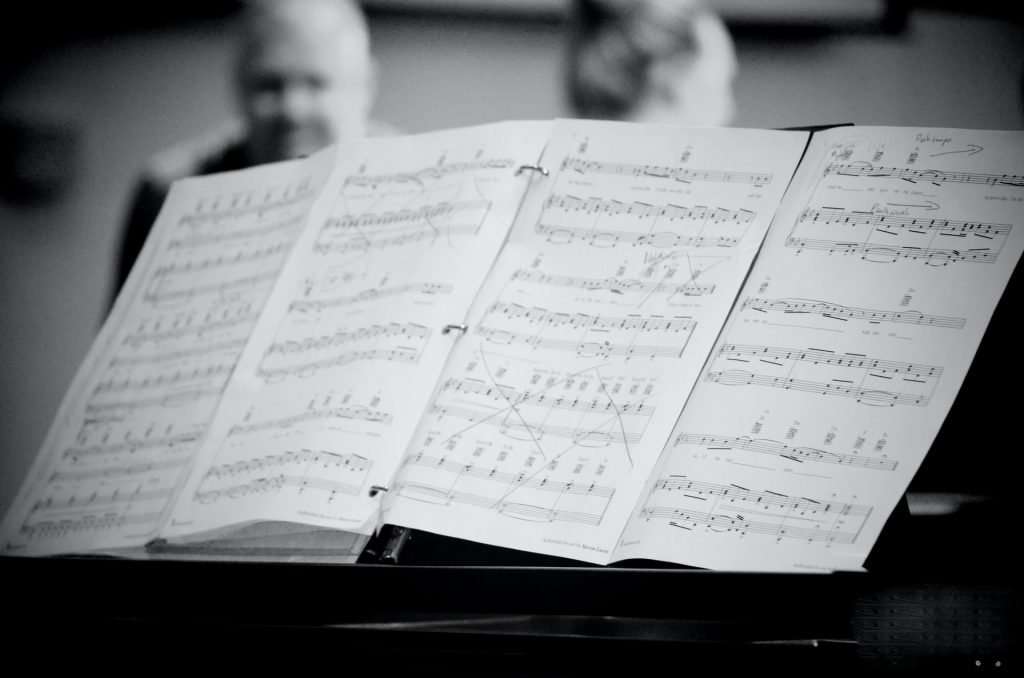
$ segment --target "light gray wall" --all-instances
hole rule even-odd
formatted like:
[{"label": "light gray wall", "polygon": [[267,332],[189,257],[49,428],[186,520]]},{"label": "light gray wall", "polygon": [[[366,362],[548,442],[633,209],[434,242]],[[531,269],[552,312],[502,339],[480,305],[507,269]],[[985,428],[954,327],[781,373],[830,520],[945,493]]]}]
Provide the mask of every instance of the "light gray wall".
[{"label": "light gray wall", "polygon": [[[222,26],[203,26],[71,46],[51,54],[35,66],[0,103],[0,113],[15,113],[74,127],[80,140],[73,161],[74,184],[56,203],[21,209],[0,202],[0,509],[5,511],[37,450],[67,386],[99,326],[106,307],[117,235],[132,180],[148,155],[228,117],[231,109],[224,78],[228,57]],[[839,122],[1019,129],[1022,122],[1019,79],[1024,63],[1024,40],[1019,27],[984,19],[925,13],[913,18],[910,32],[903,36],[849,34],[812,42],[759,39],[739,42],[738,126],[773,127]],[[376,117],[411,132],[507,119],[550,118],[565,114],[560,85],[561,32],[557,26],[515,24],[514,30],[493,22],[439,21],[390,16],[372,25],[382,81]]]}]

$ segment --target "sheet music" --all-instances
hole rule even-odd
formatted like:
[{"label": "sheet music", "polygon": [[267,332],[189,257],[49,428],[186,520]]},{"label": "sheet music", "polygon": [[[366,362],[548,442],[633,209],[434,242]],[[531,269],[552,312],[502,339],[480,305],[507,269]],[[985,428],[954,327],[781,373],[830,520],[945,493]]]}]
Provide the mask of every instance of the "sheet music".
[{"label": "sheet music", "polygon": [[383,521],[488,543],[595,562],[607,562],[651,469],[668,436],[731,305],[804,148],[804,133],[632,126],[612,123],[559,121],[541,162],[551,176],[537,174],[509,241],[474,304],[467,334],[459,340],[385,502]]},{"label": "sheet music", "polygon": [[616,554],[619,558],[646,557],[720,569],[805,571],[861,568],[880,531],[928,451],[956,395],[987,324],[1024,247],[1024,144],[1019,133],[935,129],[839,128],[816,135],[727,326],[671,438]]},{"label": "sheet music", "polygon": [[345,157],[325,189],[328,198],[314,208],[309,229],[300,240],[238,366],[204,450],[164,536],[175,539],[192,539],[232,525],[255,520],[282,520],[367,533],[375,527],[381,500],[457,335],[444,333],[445,325],[461,323],[520,206],[529,178],[515,172],[520,165],[538,161],[551,123],[506,123],[413,137],[370,139],[344,148]]},{"label": "sheet music", "polygon": [[288,253],[332,164],[330,151],[301,161],[175,183],[134,270],[63,402],[34,465],[3,525],[3,553],[30,555],[137,548],[156,535],[198,449],[240,353]]}]

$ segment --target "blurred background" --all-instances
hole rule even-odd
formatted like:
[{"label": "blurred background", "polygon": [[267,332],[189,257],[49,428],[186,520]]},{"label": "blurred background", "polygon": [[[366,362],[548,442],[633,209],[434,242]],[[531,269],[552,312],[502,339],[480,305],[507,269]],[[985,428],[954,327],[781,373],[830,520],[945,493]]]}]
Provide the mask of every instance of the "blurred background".
[{"label": "blurred background", "polygon": [[[102,323],[112,291],[116,250],[133,184],[151,154],[220,124],[234,115],[228,72],[232,52],[226,29],[235,3],[215,0],[178,0],[174,2],[37,4],[20,6],[17,20],[9,16],[0,27],[0,442],[0,513],[6,510],[37,451],[64,392]],[[708,3],[724,19],[736,43],[735,126],[768,128],[842,123],[1008,129],[1022,128],[1023,25],[1012,16],[1014,3],[949,0],[722,0]],[[379,93],[372,116],[407,133],[510,119],[546,119],[569,115],[564,79],[567,3],[562,0],[371,0],[363,3],[369,17],[373,52],[379,64]]]}]

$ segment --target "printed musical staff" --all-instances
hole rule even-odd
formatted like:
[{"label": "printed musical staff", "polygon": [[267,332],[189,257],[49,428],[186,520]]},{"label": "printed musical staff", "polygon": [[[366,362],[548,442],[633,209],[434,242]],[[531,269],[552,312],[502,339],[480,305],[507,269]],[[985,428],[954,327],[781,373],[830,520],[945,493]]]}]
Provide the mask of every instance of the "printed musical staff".
[{"label": "printed musical staff", "polygon": [[444,382],[441,388],[442,393],[464,394],[485,397],[498,404],[509,402],[516,405],[527,404],[542,407],[580,412],[609,414],[616,413],[623,417],[634,416],[651,417],[655,409],[643,400],[636,402],[626,400],[614,403],[610,398],[596,395],[589,396],[554,394],[546,389],[538,391],[525,390],[521,392],[511,387],[500,385],[492,386],[481,380],[470,378],[463,379],[451,378]]},{"label": "printed musical staff", "polygon": [[145,489],[140,485],[133,491],[121,491],[121,487],[108,491],[93,490],[90,496],[80,497],[73,494],[62,499],[54,500],[53,496],[38,500],[33,504],[32,512],[61,511],[86,508],[91,509],[96,506],[128,504],[157,501],[165,501],[170,498],[173,493],[173,489],[168,487]]},{"label": "printed musical staff", "polygon": [[491,481],[498,484],[542,491],[561,495],[563,494],[610,499],[614,494],[614,488],[591,482],[560,481],[523,469],[516,472],[502,471],[495,467],[488,467],[425,454],[421,452],[410,456],[406,463],[410,466],[421,466],[444,471],[457,476]]},{"label": "printed musical staff", "polygon": [[563,194],[553,194],[544,201],[544,210],[612,217],[630,217],[638,222],[649,221],[654,222],[663,220],[672,223],[679,221],[690,221],[715,225],[727,223],[750,223],[756,216],[755,212],[745,209],[731,209],[698,205],[688,207],[670,203],[658,205],[639,201],[626,202],[615,199],[594,197],[586,198]]},{"label": "printed musical staff", "polygon": [[[797,349],[763,346],[723,344],[707,377],[708,381],[728,386],[756,385],[821,395],[852,398],[866,405],[904,405],[927,406],[944,369],[938,366],[873,358],[860,354],[844,353],[818,348]],[[745,363],[749,368],[733,369],[731,363]]]},{"label": "printed musical staff", "polygon": [[[323,450],[301,449],[262,456],[231,463],[215,465],[208,469],[200,486],[195,493],[195,501],[205,504],[227,499],[234,500],[260,494],[276,492],[286,488],[294,488],[301,493],[308,489],[317,490],[327,494],[326,501],[330,504],[337,494],[352,496],[359,494],[365,481],[366,474],[372,466],[371,460],[359,454],[342,454]],[[241,477],[259,473],[258,477],[239,482]],[[218,486],[216,481],[227,481],[227,485]],[[294,468],[298,472],[288,472],[288,468]]]},{"label": "printed musical staff", "polygon": [[490,158],[481,160],[458,162],[450,162],[409,172],[400,172],[389,174],[368,175],[360,174],[349,175],[345,180],[345,186],[351,186],[369,188],[375,188],[379,185],[393,183],[407,183],[422,184],[427,180],[439,180],[457,174],[470,174],[490,170],[506,170],[515,166],[515,161],[509,158]]},{"label": "printed musical staff", "polygon": [[503,500],[496,501],[491,497],[473,493],[453,490],[444,487],[409,481],[396,483],[395,490],[401,496],[413,500],[445,505],[453,503],[496,510],[500,515],[532,522],[567,522],[594,526],[601,525],[603,514],[543,507],[533,504]]},{"label": "printed musical staff", "polygon": [[707,532],[744,535],[761,535],[814,542],[854,544],[873,510],[871,506],[789,495],[769,490],[753,490],[739,485],[700,481],[683,475],[672,475],[659,478],[640,513],[641,520],[665,520],[674,527],[690,530],[704,528]]},{"label": "printed musical staff", "polygon": [[162,353],[135,355],[117,356],[111,359],[109,365],[113,367],[159,363],[188,359],[223,352],[238,352],[246,343],[244,339],[239,339],[199,347]]},{"label": "printed musical staff", "polygon": [[928,169],[876,166],[868,162],[856,162],[852,163],[830,163],[825,170],[825,176],[832,174],[844,176],[875,178],[893,178],[913,183],[926,182],[938,185],[945,183],[957,183],[1001,186],[1024,187],[1024,175],[1005,174],[965,171],[943,171]]},{"label": "printed musical staff", "polygon": [[292,231],[305,224],[306,214],[303,210],[296,214],[280,220],[256,227],[206,233],[194,233],[178,238],[170,240],[168,244],[168,250],[208,247],[212,245],[219,245],[234,241],[243,241],[273,234],[282,231]]},{"label": "printed musical staff", "polygon": [[364,473],[371,468],[372,464],[369,459],[358,454],[341,454],[324,450],[301,449],[249,459],[237,462],[213,466],[206,472],[206,478],[211,479],[232,478],[242,474],[262,472],[281,467],[299,465],[299,466],[318,465],[328,469],[340,470]]},{"label": "printed musical staff", "polygon": [[392,414],[362,406],[342,406],[333,408],[311,409],[291,416],[248,423],[233,425],[229,431],[229,436],[235,436],[267,431],[277,431],[291,428],[298,425],[314,421],[337,420],[358,420],[388,424],[392,421]]},{"label": "printed musical staff", "polygon": [[361,487],[353,484],[333,481],[307,476],[300,476],[285,474],[279,474],[274,476],[258,479],[221,488],[201,491],[197,492],[194,496],[195,501],[205,505],[226,499],[235,500],[248,497],[276,492],[287,487],[298,489],[300,492],[309,489],[317,490],[330,493],[326,501],[331,502],[336,494],[342,494],[355,497],[360,493]]},{"label": "printed musical staff", "polygon": [[587,291],[607,291],[613,294],[639,293],[637,294],[666,293],[670,295],[701,296],[713,294],[716,288],[714,284],[691,282],[684,283],[654,282],[623,278],[593,278],[543,273],[535,270],[519,270],[512,276],[514,280],[554,286],[575,288]]},{"label": "printed musical staff", "polygon": [[570,313],[550,310],[540,307],[528,307],[515,303],[506,303],[499,301],[492,304],[487,311],[488,315],[501,316],[508,320],[523,320],[531,324],[555,328],[567,328],[575,330],[586,330],[607,331],[620,330],[653,333],[691,333],[696,323],[691,317],[685,316],[665,317],[667,316],[633,314],[623,317],[602,316],[583,313]]},{"label": "printed musical staff", "polygon": [[158,344],[193,337],[199,338],[224,332],[245,329],[254,324],[258,316],[250,303],[226,305],[202,314],[202,320],[195,314],[172,315],[162,314],[142,319],[131,333],[126,334],[122,340],[123,344],[132,348],[138,348],[148,343]]},{"label": "printed musical staff", "polygon": [[819,209],[807,209],[802,212],[785,243],[786,247],[798,250],[825,251],[830,254],[861,255],[862,259],[878,263],[894,263],[902,259],[919,260],[931,266],[945,266],[954,262],[995,263],[1012,229],[1010,224],[952,220],[944,218],[915,217],[823,207]]},{"label": "printed musical staff", "polygon": [[804,209],[799,218],[799,222],[835,225],[861,226],[865,225],[872,226],[881,231],[888,229],[905,229],[914,233],[923,234],[930,231],[953,237],[966,237],[970,235],[989,240],[1007,236],[1012,228],[1010,224],[991,223],[954,220],[942,218],[916,217],[834,208]]},{"label": "printed musical staff", "polygon": [[265,380],[272,380],[294,375],[302,376],[315,373],[319,371],[343,366],[362,361],[381,361],[413,364],[419,361],[421,350],[408,347],[397,347],[390,349],[371,349],[346,352],[322,359],[277,368],[261,367],[256,370],[256,376]]},{"label": "printed musical staff", "polygon": [[[711,208],[704,206],[686,207],[672,204],[656,205],[640,202],[627,202],[602,198],[579,198],[574,196],[555,194],[546,199],[542,216],[533,230],[553,244],[568,245],[578,242],[596,247],[616,247],[620,245],[659,248],[690,247],[734,247],[745,236],[748,226],[756,217],[756,213],[746,209]],[[615,226],[608,227],[599,223],[602,218],[608,218]]]},{"label": "printed musical staff", "polygon": [[435,403],[430,410],[442,417],[449,416],[456,417],[478,425],[483,424],[501,429],[502,433],[515,436],[521,434],[530,436],[538,440],[546,435],[573,440],[580,447],[602,447],[612,444],[635,443],[641,440],[643,433],[639,431],[627,431],[622,428],[616,428],[617,424],[626,422],[613,417],[595,427],[559,425],[548,423],[526,421],[521,417],[512,416],[513,408],[487,409],[444,403]]},{"label": "printed musical staff", "polygon": [[53,471],[48,480],[52,483],[64,483],[95,479],[110,479],[129,476],[140,476],[184,467],[189,461],[188,457],[181,457],[160,462],[149,462],[130,464],[105,465],[94,468],[65,467]]},{"label": "printed musical staff", "polygon": [[165,290],[163,284],[156,284],[144,294],[144,301],[158,306],[162,303],[170,302],[191,301],[195,298],[208,295],[222,295],[226,293],[244,289],[250,289],[265,283],[270,283],[277,278],[277,271],[275,270],[229,280],[178,288],[171,287]]},{"label": "printed musical staff", "polygon": [[798,254],[806,250],[827,252],[831,254],[851,255],[860,254],[864,260],[879,263],[894,263],[902,259],[917,261],[922,259],[926,264],[934,266],[945,266],[953,262],[995,263],[998,253],[986,248],[978,248],[967,250],[932,248],[922,248],[914,246],[891,246],[841,241],[821,240],[798,238],[789,238],[786,242],[786,246],[796,249]]},{"label": "printed musical staff", "polygon": [[277,354],[294,354],[327,349],[359,341],[372,341],[388,338],[406,338],[424,340],[430,336],[430,329],[415,323],[389,323],[385,325],[377,324],[349,331],[341,330],[330,335],[324,335],[304,338],[300,340],[288,340],[275,342],[269,345],[264,354],[268,357]]},{"label": "printed musical staff", "polygon": [[289,305],[289,311],[302,313],[307,312],[318,312],[328,309],[381,300],[391,297],[414,293],[430,296],[451,294],[453,289],[451,284],[428,282],[406,284],[390,287],[366,289],[354,295],[346,295],[323,299],[304,299],[292,301]]},{"label": "printed musical staff", "polygon": [[898,466],[898,460],[857,454],[838,453],[811,447],[791,445],[774,440],[732,436],[720,436],[679,432],[672,443],[676,447],[687,445],[701,446],[711,450],[742,450],[748,452],[775,456],[799,463],[814,462],[861,468],[869,470],[894,471]]},{"label": "printed musical staff", "polygon": [[479,326],[474,330],[475,334],[484,338],[489,342],[502,345],[519,344],[538,349],[573,352],[582,357],[596,357],[600,358],[615,357],[630,358],[639,357],[660,358],[681,358],[686,348],[685,341],[681,346],[675,345],[642,344],[633,342],[627,343],[614,343],[610,341],[544,338],[537,335],[510,331],[486,326]]},{"label": "printed musical staff", "polygon": [[198,400],[219,396],[223,391],[223,383],[216,387],[210,388],[188,388],[177,390],[147,398],[134,398],[127,400],[107,401],[92,399],[85,405],[85,414],[92,416],[115,411],[144,409],[153,407],[164,408],[174,408],[185,405],[194,405]]},{"label": "printed musical staff", "polygon": [[479,217],[491,207],[489,201],[479,200],[448,202],[424,205],[415,209],[405,209],[357,215],[347,214],[327,219],[321,232],[354,230],[361,233],[363,229],[372,229],[375,234],[386,232],[406,231],[429,226],[437,228],[444,225],[445,221],[463,213],[471,213]]},{"label": "printed musical staff", "polygon": [[720,346],[719,355],[731,360],[741,358],[756,358],[760,363],[779,364],[772,361],[800,361],[814,364],[863,369],[868,371],[875,376],[889,374],[911,375],[919,379],[940,377],[943,371],[941,367],[914,363],[876,359],[859,354],[841,353],[826,349],[809,348],[805,349],[793,349],[763,346],[727,344]]},{"label": "printed musical staff", "polygon": [[52,540],[84,532],[104,532],[129,528],[132,534],[141,538],[154,533],[162,516],[161,511],[131,512],[122,509],[116,511],[110,510],[99,513],[89,511],[77,517],[70,516],[38,520],[26,520],[19,530],[19,536],[29,540]]},{"label": "printed musical staff", "polygon": [[750,184],[756,186],[763,186],[772,182],[773,176],[769,173],[738,172],[689,168],[687,167],[625,163],[590,160],[568,155],[562,163],[562,170],[567,170],[582,174],[601,174],[670,179],[684,183],[706,182]]},{"label": "printed musical staff", "polygon": [[811,314],[838,320],[864,320],[872,324],[887,322],[956,329],[963,329],[967,320],[962,317],[953,317],[925,314],[915,310],[904,310],[896,311],[862,308],[842,305],[822,300],[793,298],[783,299],[770,299],[751,297],[743,301],[742,308],[763,312],[780,312],[786,314]]},{"label": "printed musical staff", "polygon": [[634,247],[650,247],[660,249],[684,247],[735,247],[741,238],[724,235],[686,235],[678,232],[664,231],[645,233],[618,230],[568,227],[564,226],[538,223],[535,229],[536,234],[544,236],[552,244],[569,245],[578,241],[593,247],[605,248],[626,245]]},{"label": "printed musical staff", "polygon": [[[304,221],[305,209],[315,196],[315,190],[307,181],[297,186],[278,189],[270,189],[264,194],[262,202],[252,203],[250,194],[240,205],[237,198],[229,204],[224,206],[224,196],[216,196],[209,200],[202,200],[196,205],[195,209],[180,216],[177,224],[179,228],[188,230],[191,235],[195,235],[195,229],[202,227],[211,227],[217,229],[223,235],[233,232],[243,232],[248,234],[247,238],[258,237],[267,234],[262,228],[251,228],[253,220],[258,223],[269,217],[273,218],[278,211],[297,212],[302,215]],[[228,230],[222,222],[241,223],[241,228]],[[280,197],[273,197],[280,190]]]},{"label": "printed musical staff", "polygon": [[75,462],[93,457],[103,457],[112,455],[133,454],[140,450],[172,450],[177,447],[193,445],[201,440],[201,434],[194,432],[189,432],[170,436],[124,440],[85,447],[70,447],[65,449],[62,454],[63,459]]},{"label": "printed musical staff", "polygon": [[827,396],[831,395],[851,398],[868,405],[905,405],[926,406],[930,401],[930,396],[926,394],[903,393],[880,389],[856,386],[840,383],[819,382],[783,377],[777,377],[740,370],[710,371],[707,376],[708,381],[728,386],[757,385],[816,394]]},{"label": "printed musical staff", "polygon": [[215,363],[190,369],[186,368],[164,373],[150,374],[135,379],[129,378],[120,378],[112,376],[97,384],[94,388],[92,393],[97,396],[109,393],[115,393],[169,387],[175,387],[185,383],[225,378],[230,374],[233,368],[233,362],[216,362]]}]

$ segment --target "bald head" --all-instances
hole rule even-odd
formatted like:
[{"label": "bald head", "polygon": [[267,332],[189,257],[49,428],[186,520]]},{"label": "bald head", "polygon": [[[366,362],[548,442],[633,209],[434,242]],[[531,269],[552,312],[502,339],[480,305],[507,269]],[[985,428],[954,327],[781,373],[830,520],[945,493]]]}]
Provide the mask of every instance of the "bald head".
[{"label": "bald head", "polygon": [[364,17],[358,7],[348,0],[265,0],[248,4],[243,19],[236,76],[240,105],[248,126],[248,152],[252,163],[264,163],[307,155],[335,142],[364,136],[373,94],[373,69],[369,52],[369,36]]}]

